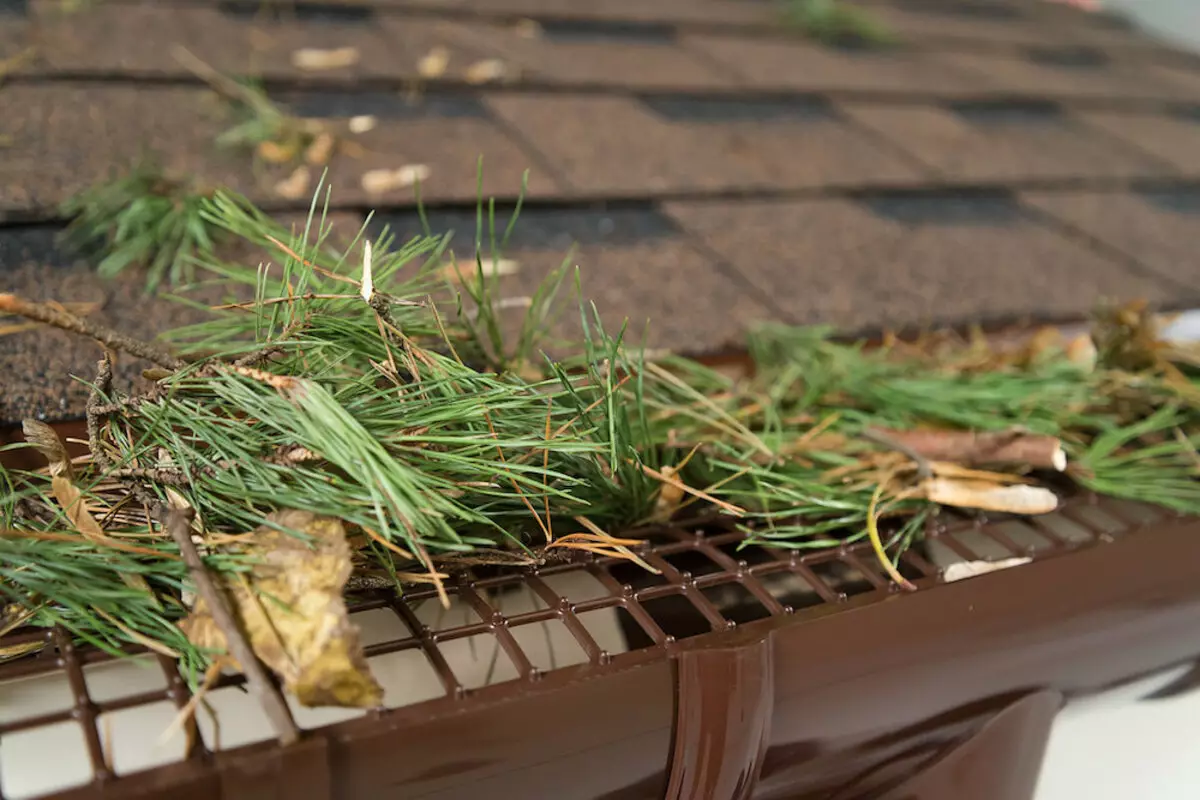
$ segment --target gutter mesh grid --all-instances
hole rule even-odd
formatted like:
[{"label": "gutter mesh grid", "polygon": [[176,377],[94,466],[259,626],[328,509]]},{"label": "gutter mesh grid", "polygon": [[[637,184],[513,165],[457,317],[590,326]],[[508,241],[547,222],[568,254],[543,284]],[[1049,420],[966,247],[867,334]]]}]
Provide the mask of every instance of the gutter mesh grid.
[{"label": "gutter mesh grid", "polygon": [[[753,620],[803,613],[803,608],[846,602],[874,602],[893,591],[866,541],[838,548],[788,551],[757,545],[742,547],[746,535],[735,531],[666,529],[653,533],[638,554],[662,574],[626,583],[627,563],[593,556],[534,569],[462,576],[446,589],[462,616],[424,622],[415,611],[438,597],[433,587],[420,587],[401,597],[380,593],[352,597],[351,615],[386,610],[395,615],[397,636],[365,645],[368,660],[394,653],[419,652],[437,679],[443,696],[408,702],[462,703],[478,692],[489,692],[495,676],[535,683],[546,673],[527,650],[543,636],[535,627],[562,629],[582,654],[568,669],[598,670],[632,661],[668,657],[681,646],[676,612],[688,611],[688,636],[733,629],[737,618]],[[945,512],[927,527],[926,538],[901,556],[899,570],[926,591],[939,581],[940,570],[949,560],[975,560],[1030,556],[1036,560],[1109,541],[1136,528],[1168,517],[1171,512],[1142,505],[1081,496],[1069,499],[1054,514],[1042,517],[988,520]],[[187,705],[190,693],[173,660],[152,654],[166,677],[166,688],[95,701],[89,694],[82,666],[114,660],[91,646],[76,648],[65,631],[25,630],[6,637],[6,646],[45,640],[43,652],[0,665],[0,700],[20,696],[20,679],[64,675],[74,701],[69,707],[29,716],[0,715],[0,749],[6,736],[72,721],[81,726],[96,785],[115,780],[102,714],[168,702],[179,711]],[[603,645],[585,619],[599,612],[622,618],[640,630],[625,635],[625,650]],[[192,719],[186,727],[185,761],[207,761],[212,757]],[[463,646],[471,647],[472,657],[491,662],[485,675],[464,676],[454,658]],[[566,582],[586,576],[598,587],[574,600],[567,596]],[[505,612],[508,598],[519,595],[532,608]],[[242,685],[242,675],[225,675],[214,689]],[[510,661],[514,670],[496,669],[500,657]],[[476,648],[476,641],[495,641],[492,648]],[[384,699],[388,709],[407,705]],[[743,600],[731,606],[723,602],[732,596]],[[0,773],[0,800],[4,796],[4,775]],[[392,712],[382,709],[367,713],[378,716]]]}]

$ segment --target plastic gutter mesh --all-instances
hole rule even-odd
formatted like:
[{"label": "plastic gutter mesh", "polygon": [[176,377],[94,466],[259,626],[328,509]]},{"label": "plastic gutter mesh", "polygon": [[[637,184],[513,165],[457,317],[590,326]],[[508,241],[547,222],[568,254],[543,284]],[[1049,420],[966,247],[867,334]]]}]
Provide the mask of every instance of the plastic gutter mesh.
[{"label": "plastic gutter mesh", "polygon": [[[722,631],[763,618],[805,613],[806,608],[842,603],[852,596],[867,603],[893,592],[866,542],[840,548],[790,551],[745,544],[745,536],[737,531],[665,529],[649,536],[639,555],[661,572],[657,576],[627,562],[591,557],[537,569],[466,575],[450,588],[451,607],[443,608],[432,588],[421,587],[401,597],[382,594],[351,599],[352,616],[362,627],[366,655],[385,692],[384,710],[304,709],[288,698],[298,725],[309,730],[367,714],[384,714],[425,703],[463,705],[503,681],[536,681],[544,672],[563,669],[604,670],[657,648],[664,657],[688,637]],[[269,724],[237,674],[224,675],[190,725],[164,737],[168,726],[190,698],[173,660],[155,654],[122,661],[89,647],[75,647],[63,631],[25,630],[5,638],[8,644],[45,639],[42,653],[0,665],[0,799],[29,798],[178,761],[207,759],[212,752],[272,738]],[[941,570],[953,562],[1029,557],[1038,560],[1102,542],[1171,516],[1168,511],[1139,504],[1075,496],[1051,516],[986,520],[943,512],[923,541],[902,556],[899,570],[925,590],[940,581]]]}]

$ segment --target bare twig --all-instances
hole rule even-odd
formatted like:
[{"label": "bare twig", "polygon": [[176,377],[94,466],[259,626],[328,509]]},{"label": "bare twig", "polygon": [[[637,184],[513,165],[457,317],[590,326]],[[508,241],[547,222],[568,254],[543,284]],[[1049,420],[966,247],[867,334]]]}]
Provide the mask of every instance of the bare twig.
[{"label": "bare twig", "polygon": [[235,619],[223,594],[212,580],[191,538],[190,511],[175,509],[166,513],[166,528],[180,550],[199,595],[204,601],[215,623],[224,635],[230,652],[238,662],[252,691],[256,694],[281,744],[290,745],[299,740],[299,731],[280,692],[258,659]]},{"label": "bare twig", "polygon": [[30,301],[9,293],[0,293],[0,312],[14,314],[68,331],[89,337],[113,349],[122,351],[171,369],[178,369],[186,363],[155,345],[135,339],[98,323],[90,323],[71,313],[55,308],[48,304]]},{"label": "bare twig", "polygon": [[885,438],[892,446],[903,445],[930,461],[950,461],[969,465],[982,464],[1013,464],[1062,471],[1066,466],[1066,454],[1059,439],[1054,436],[1033,434],[1018,430],[982,432],[934,429],[903,431],[873,427],[869,432],[878,442]]},{"label": "bare twig", "polygon": [[928,459],[923,455],[905,442],[896,440],[889,435],[879,430],[873,429],[866,429],[862,433],[863,438],[905,455],[915,463],[917,470],[917,476],[919,480],[924,480],[933,476],[933,469]]},{"label": "bare twig", "polygon": [[104,471],[112,467],[100,441],[100,429],[103,413],[99,410],[105,406],[101,402],[102,398],[110,393],[112,378],[112,364],[110,355],[106,352],[98,364],[97,375],[86,406],[86,416],[89,450],[98,467]]}]

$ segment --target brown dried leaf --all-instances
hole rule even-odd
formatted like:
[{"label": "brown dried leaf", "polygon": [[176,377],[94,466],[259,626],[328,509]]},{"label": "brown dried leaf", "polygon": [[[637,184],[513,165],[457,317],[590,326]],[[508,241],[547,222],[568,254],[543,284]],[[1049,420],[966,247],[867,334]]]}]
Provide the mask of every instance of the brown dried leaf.
[{"label": "brown dried leaf", "polygon": [[360,53],[356,47],[347,46],[333,49],[303,48],[292,52],[292,64],[298,69],[309,71],[317,71],[330,70],[348,67],[357,64],[360,59]]},{"label": "brown dried leaf", "polygon": [[106,541],[108,538],[102,527],[89,510],[81,492],[68,478],[61,476],[55,476],[52,480],[52,490],[56,500],[63,509],[72,526],[87,539],[91,541]]},{"label": "brown dried leaf", "polygon": [[[279,676],[285,686],[304,706],[376,707],[382,700],[382,690],[370,672],[359,639],[358,628],[350,622],[342,593],[352,569],[351,552],[342,523],[335,518],[318,516],[307,512],[290,510],[271,514],[274,524],[307,534],[307,540],[264,526],[256,529],[244,550],[256,563],[246,579],[225,586],[234,611],[256,655]],[[226,639],[208,612],[204,601],[199,601],[181,627],[196,646],[226,651]]]},{"label": "brown dried leaf", "polygon": [[34,446],[49,462],[49,471],[51,476],[57,476],[61,475],[70,478],[72,473],[69,455],[61,439],[53,428],[45,423],[31,419],[27,419],[22,422],[23,433],[26,441]]},{"label": "brown dried leaf", "polygon": [[[69,478],[60,475],[52,477],[52,493],[75,529],[88,541],[99,543],[108,543],[112,541],[88,508],[87,503],[80,489],[73,484]],[[150,595],[157,604],[157,599],[145,578],[140,574],[124,572],[120,574],[124,583],[131,588],[143,591]]]}]

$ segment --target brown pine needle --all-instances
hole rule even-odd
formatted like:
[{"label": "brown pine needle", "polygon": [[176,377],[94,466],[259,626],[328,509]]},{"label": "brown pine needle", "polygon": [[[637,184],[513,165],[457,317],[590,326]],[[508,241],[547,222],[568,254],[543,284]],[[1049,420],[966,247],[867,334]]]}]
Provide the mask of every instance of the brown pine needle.
[{"label": "brown pine needle", "polygon": [[[537,522],[548,543],[552,541],[551,531],[543,521],[514,477],[510,475],[508,480],[526,507]],[[483,414],[492,437],[497,442],[499,438],[494,426],[490,413],[485,408]],[[507,461],[501,446],[498,442],[496,449],[500,461],[507,466]]]},{"label": "brown pine needle", "polygon": [[884,488],[881,484],[876,487],[868,507],[866,521],[868,537],[879,563],[889,577],[899,586],[906,591],[916,591],[917,587],[907,580],[896,568],[892,563],[884,547],[879,533],[877,521],[877,507]]},{"label": "brown pine needle", "polygon": [[361,526],[361,530],[370,538],[386,548],[406,559],[415,560],[415,556],[391,541],[387,539],[377,532],[365,526]]}]

